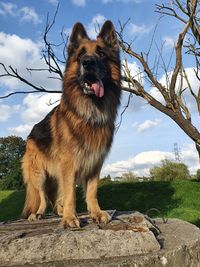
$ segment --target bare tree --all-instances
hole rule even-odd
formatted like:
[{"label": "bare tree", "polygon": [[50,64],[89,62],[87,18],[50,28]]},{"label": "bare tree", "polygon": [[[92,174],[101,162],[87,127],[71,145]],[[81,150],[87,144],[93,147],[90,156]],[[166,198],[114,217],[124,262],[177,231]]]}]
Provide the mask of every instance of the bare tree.
[{"label": "bare tree", "polygon": [[[124,75],[123,79],[129,84],[123,87],[123,90],[141,97],[145,99],[150,105],[170,117],[195,143],[200,158],[200,131],[193,125],[191,113],[184,100],[183,94],[187,89],[195,101],[197,109],[200,115],[200,86],[197,93],[193,89],[183,63],[183,55],[194,57],[196,65],[194,71],[197,78],[200,82],[200,29],[199,6],[198,0],[189,0],[185,1],[175,0],[170,0],[169,5],[163,4],[156,5],[156,11],[164,16],[170,16],[179,21],[183,24],[183,29],[179,34],[178,39],[175,45],[175,52],[171,54],[170,63],[172,62],[172,58],[175,54],[175,63],[171,71],[169,71],[169,62],[165,63],[162,54],[162,47],[158,49],[159,57],[150,65],[149,57],[154,39],[154,35],[151,41],[149,49],[146,53],[138,53],[133,49],[132,45],[125,40],[123,36],[124,30],[126,25],[121,25],[121,29],[118,33],[120,46],[125,57],[123,67]],[[68,39],[63,30],[61,32],[61,42],[58,44],[51,43],[48,39],[48,35],[54,24],[59,6],[57,8],[53,19],[51,23],[48,15],[43,37],[44,43],[44,48],[42,51],[42,57],[47,67],[43,69],[26,69],[30,73],[38,71],[48,72],[55,75],[48,77],[62,80],[63,76],[60,65],[66,61],[66,48]],[[2,62],[0,62],[0,77],[12,77],[17,79],[28,85],[31,90],[23,91],[16,91],[9,94],[0,96],[0,99],[6,98],[14,94],[22,93],[22,94],[42,92],[47,93],[57,93],[62,91],[53,91],[43,87],[37,86],[26,79],[16,69],[11,66],[7,66]],[[143,84],[132,76],[126,60],[126,56],[136,59],[140,63],[142,70],[142,74],[148,83],[146,89]],[[155,87],[159,91],[163,98],[163,102],[157,100],[154,96],[149,93],[149,85]],[[160,84],[158,76],[158,66],[161,65],[166,76],[166,85]],[[61,59],[56,55],[55,48],[58,48],[59,46],[63,52]],[[186,82],[187,88],[183,86]],[[129,99],[126,109],[130,101],[130,96]]]},{"label": "bare tree", "polygon": [[[163,102],[159,101],[148,92],[148,88],[145,88],[142,84],[132,77],[127,63],[124,64],[124,68],[125,78],[129,85],[125,90],[143,98],[152,106],[168,116],[194,141],[200,158],[200,131],[193,125],[191,113],[184,100],[183,93],[188,90],[194,99],[196,104],[197,110],[200,116],[200,84],[197,93],[193,90],[192,85],[183,64],[183,53],[187,54],[195,58],[196,66],[194,67],[194,71],[198,80],[200,80],[200,30],[199,4],[198,0],[187,0],[185,4],[184,1],[175,0],[170,2],[169,5],[161,4],[156,6],[156,11],[163,15],[171,16],[183,23],[183,30],[178,34],[178,39],[175,45],[175,63],[171,72],[168,69],[169,64],[166,64],[162,56],[162,50],[158,48],[159,56],[159,60],[154,62],[152,67],[150,64],[149,59],[149,54],[151,49],[151,45],[147,53],[138,53],[133,49],[131,44],[125,41],[123,36],[124,26],[121,26],[121,30],[118,34],[121,48],[125,55],[131,56],[139,62],[143,70],[145,79],[149,82],[150,86],[155,87],[163,97]],[[166,85],[161,84],[157,76],[157,69],[159,65],[161,65],[166,76]],[[187,87],[183,87],[186,82]]]}]

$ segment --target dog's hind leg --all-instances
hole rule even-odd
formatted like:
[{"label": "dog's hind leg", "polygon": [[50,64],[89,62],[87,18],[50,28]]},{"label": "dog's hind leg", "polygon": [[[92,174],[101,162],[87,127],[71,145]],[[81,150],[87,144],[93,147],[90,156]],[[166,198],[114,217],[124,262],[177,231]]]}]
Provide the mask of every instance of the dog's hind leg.
[{"label": "dog's hind leg", "polygon": [[26,198],[23,211],[22,213],[25,218],[28,218],[29,221],[40,219],[41,219],[45,212],[47,204],[46,202],[45,189],[45,181],[46,177],[41,158],[36,152],[32,145],[27,144],[26,151],[26,152],[22,160],[22,168],[24,181],[26,185]]},{"label": "dog's hind leg", "polygon": [[39,191],[40,203],[39,207],[36,213],[36,219],[42,219],[43,215],[44,216],[47,205],[45,193],[43,184],[42,186],[41,184],[41,188],[37,191]]},{"label": "dog's hind leg", "polygon": [[45,212],[47,204],[46,202],[46,198],[44,188],[43,179],[44,181],[43,175],[36,173],[29,173],[29,178],[31,178],[27,181],[26,198],[24,208],[23,210],[23,214],[26,219],[27,217],[29,221],[37,220],[42,218]]}]

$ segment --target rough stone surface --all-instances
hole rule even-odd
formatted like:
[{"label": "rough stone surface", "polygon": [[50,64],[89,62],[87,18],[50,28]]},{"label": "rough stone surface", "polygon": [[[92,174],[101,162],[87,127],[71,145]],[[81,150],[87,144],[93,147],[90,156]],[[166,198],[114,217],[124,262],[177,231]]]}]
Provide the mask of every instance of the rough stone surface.
[{"label": "rough stone surface", "polygon": [[105,266],[112,267],[116,266],[153,267],[151,266],[160,267],[164,266],[169,267],[200,267],[200,229],[193,225],[183,221],[172,219],[165,223],[160,219],[155,219],[155,224],[139,213],[127,213],[123,215],[116,213],[112,220],[108,225],[97,225],[91,222],[86,215],[80,215],[80,219],[82,224],[82,228],[71,230],[61,228],[59,218],[51,217],[37,222],[31,223],[21,220],[14,222],[0,223],[0,266],[63,266]]}]

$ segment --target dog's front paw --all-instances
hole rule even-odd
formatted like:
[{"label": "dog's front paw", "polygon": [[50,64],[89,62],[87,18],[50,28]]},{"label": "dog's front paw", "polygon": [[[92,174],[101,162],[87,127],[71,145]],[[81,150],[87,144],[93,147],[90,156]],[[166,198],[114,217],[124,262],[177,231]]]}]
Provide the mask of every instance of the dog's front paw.
[{"label": "dog's front paw", "polygon": [[107,224],[109,222],[110,218],[109,214],[105,211],[100,210],[100,211],[93,212],[92,211],[90,215],[94,222],[100,224],[98,223],[103,223]]},{"label": "dog's front paw", "polygon": [[28,221],[32,222],[30,221],[35,221],[40,220],[44,218],[44,214],[38,214],[40,213],[35,214],[31,213],[28,218]]},{"label": "dog's front paw", "polygon": [[78,218],[74,215],[70,216],[67,216],[63,217],[62,222],[64,228],[70,228],[68,227],[73,228],[80,228],[80,223]]},{"label": "dog's front paw", "polygon": [[38,220],[37,219],[36,214],[31,213],[28,218],[29,223],[30,222]]}]

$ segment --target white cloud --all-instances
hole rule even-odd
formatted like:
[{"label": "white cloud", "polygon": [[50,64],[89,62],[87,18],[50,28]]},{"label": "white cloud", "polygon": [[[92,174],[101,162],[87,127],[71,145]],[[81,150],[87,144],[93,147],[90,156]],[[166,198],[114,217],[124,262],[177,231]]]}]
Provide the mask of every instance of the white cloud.
[{"label": "white cloud", "polygon": [[[142,0],[101,0],[102,3],[105,4],[117,2],[125,3],[124,4],[133,2],[134,3],[140,3],[144,1]],[[71,0],[74,5],[78,6],[83,7],[85,6],[87,1],[90,2],[87,0]]]},{"label": "white cloud", "polygon": [[58,5],[59,1],[57,0],[48,0],[50,4],[54,5]]},{"label": "white cloud", "polygon": [[[92,18],[91,22],[86,25],[85,28],[87,32],[89,38],[96,39],[97,36],[103,23],[107,20],[106,19],[103,15],[99,14],[97,14]],[[70,37],[72,30],[72,28],[66,28],[64,31],[67,37],[69,35]]]},{"label": "white cloud", "polygon": [[[51,94],[53,95],[45,94],[44,95],[38,94],[30,94],[26,96],[23,101],[23,107],[24,111],[23,111],[21,116],[23,121],[27,124],[33,124],[38,122],[44,118],[47,114],[49,112],[57,105],[59,104],[56,101],[60,100],[61,94]],[[51,105],[49,105],[49,102],[54,103]]]},{"label": "white cloud", "polygon": [[173,38],[169,36],[164,36],[162,39],[164,43],[164,45],[168,47],[173,48],[175,47],[176,39]]},{"label": "white cloud", "polygon": [[[31,82],[36,85],[41,86],[49,90],[61,90],[61,81],[53,79],[49,79],[50,74],[47,72],[33,72],[31,76],[25,68],[46,68],[46,64],[40,60],[41,55],[40,52],[41,48],[41,44],[36,42],[36,43],[29,39],[23,39],[16,35],[11,35],[0,32],[0,62],[2,62],[7,66],[12,65],[14,69],[17,69],[19,74]],[[38,94],[26,95],[21,106],[21,112],[19,113],[22,119],[24,125],[32,125],[40,120],[54,107],[46,104],[51,100],[52,104],[53,103],[60,98],[61,94],[48,94],[44,95]],[[26,84],[24,84],[17,79],[5,77],[0,79],[0,85],[3,89],[4,86],[10,92],[17,90],[20,91],[27,91],[28,87]],[[9,106],[5,106],[1,108],[0,115],[1,121],[5,121],[9,118],[12,113],[13,107]],[[10,131],[15,132],[19,132],[28,131],[28,127],[25,128],[20,126],[14,128],[10,128]],[[0,66],[0,73],[4,72]],[[64,66],[60,66],[60,67],[64,69]]]},{"label": "white cloud", "polygon": [[[137,80],[138,81],[142,84],[143,84],[143,79],[141,74],[141,70],[139,66],[136,61],[132,62],[127,62],[129,61],[122,60],[121,64],[122,66],[122,75],[126,77],[129,77],[129,73],[130,74],[132,78]],[[123,86],[128,87],[128,83],[124,81],[122,83]],[[128,72],[127,70],[128,67]]]},{"label": "white cloud", "polygon": [[196,148],[194,144],[190,143],[188,144],[184,144],[180,151],[180,154],[181,160],[189,166],[189,170],[191,174],[197,173],[196,172],[198,168],[199,170],[199,159],[198,157]]},{"label": "white cloud", "polygon": [[131,34],[135,34],[139,35],[138,34],[140,35],[145,34],[150,32],[152,28],[151,26],[143,25],[145,24],[139,25],[137,25],[133,23],[130,23],[129,28]]},{"label": "white cloud", "polygon": [[16,16],[16,14],[14,10],[18,7],[14,4],[12,3],[8,3],[2,2],[0,4],[1,8],[0,9],[0,14],[5,16],[6,15],[8,14],[12,16]]},{"label": "white cloud", "polygon": [[[188,88],[188,87],[186,80],[184,78],[183,84],[183,88],[187,88],[184,92],[183,95],[186,104],[188,108],[192,111],[197,111],[196,102],[190,92]],[[199,90],[199,80],[198,80],[194,71],[194,68],[190,67],[191,68],[186,68],[185,70],[189,81],[192,89],[195,94],[197,95]],[[180,75],[179,78],[177,86],[177,88],[180,84],[181,82]]]},{"label": "white cloud", "polygon": [[4,122],[7,121],[11,114],[12,110],[10,106],[6,105],[0,105],[0,122]]},{"label": "white cloud", "polygon": [[137,123],[136,123],[133,125],[137,130],[140,134],[141,133],[157,126],[161,123],[161,120],[160,119],[157,119],[153,120],[146,120],[142,123],[141,124]]},{"label": "white cloud", "polygon": [[25,138],[27,137],[27,136],[30,132],[33,126],[34,125],[27,124],[23,124],[21,125],[20,125],[16,127],[9,127],[8,130],[10,135],[14,135],[21,136]]},{"label": "white cloud", "polygon": [[[19,113],[19,117],[21,117],[22,122],[21,124],[14,127],[9,127],[8,130],[10,134],[18,135],[23,137],[25,139],[30,132],[34,124],[35,124],[42,120],[55,106],[59,104],[59,99],[60,101],[61,94],[51,94],[53,95],[47,94],[28,94],[24,99],[22,105],[17,105],[13,107],[9,106],[6,106],[2,108],[0,104],[0,121],[6,120],[10,117],[12,113],[16,115],[16,111],[20,111]],[[48,104],[51,103],[51,105]]]},{"label": "white cloud", "polygon": [[149,169],[158,164],[162,161],[160,160],[169,159],[174,159],[174,157],[173,153],[168,152],[156,151],[146,151],[148,152],[143,152],[126,160],[122,161],[119,161],[115,163],[109,164],[104,167],[103,172],[111,174],[113,176],[118,176],[125,172],[129,172],[130,171],[135,173],[136,175],[141,176],[148,176],[149,174]]},{"label": "white cloud", "polygon": [[13,114],[19,111],[20,107],[20,105],[16,105],[12,106],[1,104],[0,107],[0,122],[4,122],[8,120],[11,116]]},{"label": "white cloud", "polygon": [[[143,85],[144,84],[144,80],[139,66],[135,61],[131,63],[129,62],[125,63],[125,60],[122,60],[122,75],[126,77],[129,77],[129,71],[131,76],[131,77],[139,82]],[[132,112],[133,111],[138,111],[145,106],[146,108],[146,100],[140,97],[138,97],[134,95],[135,96],[131,98],[129,106],[127,110]],[[126,106],[127,105],[128,97],[128,93],[123,91],[122,104],[122,106]],[[133,85],[128,83],[129,82],[122,81],[122,87],[126,87],[129,88],[129,87],[133,88]],[[126,63],[128,67],[128,72],[126,69]]]},{"label": "white cloud", "polygon": [[32,23],[37,24],[41,23],[41,19],[40,19],[38,14],[37,13],[34,8],[26,6],[22,7],[23,8],[18,8],[17,5],[16,5],[12,3],[0,2],[0,15],[6,16],[8,15],[13,17],[17,17],[19,18],[21,22],[34,22]]},{"label": "white cloud", "polygon": [[[182,96],[186,105],[192,113],[197,111],[196,104],[196,103],[188,88],[188,85],[185,79],[183,79],[182,88],[183,88],[187,89],[183,92]],[[198,94],[199,86],[199,82],[195,74],[194,69],[196,68],[189,67],[184,69],[186,70],[185,71],[189,81],[192,89],[195,93],[196,94]],[[168,72],[167,75],[165,73],[159,80],[159,82],[164,86],[169,88],[169,84],[172,76],[172,72]],[[153,87],[152,87],[150,91],[150,94],[156,99],[162,103],[166,103],[165,102],[163,97],[157,88]],[[181,83],[181,75],[179,75],[177,79],[176,87],[175,91],[178,91]]]},{"label": "white cloud", "polygon": [[37,24],[41,23],[41,18],[40,20],[39,16],[33,8],[25,6],[26,7],[21,8],[20,11],[21,15],[21,19],[19,20],[23,21],[28,22],[34,22],[32,23]]},{"label": "white cloud", "polygon": [[[130,62],[126,61],[128,62],[126,63],[125,60],[122,60],[121,63],[122,67],[122,71],[121,72],[123,76],[128,77],[130,72],[131,77],[139,82],[143,85],[144,84],[144,80],[139,66],[136,61]],[[133,112],[141,110],[144,106],[146,109],[146,105],[147,101],[142,98],[134,95],[133,96],[130,100],[130,102],[127,111],[129,111]],[[126,106],[128,101],[128,97],[129,93],[124,91],[122,93],[122,106]],[[122,81],[122,87],[126,87],[129,88],[129,85],[132,89],[133,85],[128,83],[129,82]],[[125,66],[127,64],[128,68],[128,72]]]},{"label": "white cloud", "polygon": [[[16,35],[11,35],[1,32],[0,33],[0,61],[4,63],[6,67],[12,64],[13,67],[18,69],[18,73],[26,76],[27,78],[28,74],[26,70],[26,67],[32,67],[34,66],[36,62],[36,58],[40,58],[40,53],[39,44],[35,43],[29,39],[23,39]],[[2,83],[11,89],[17,89],[21,85],[20,81],[14,78],[6,77],[5,78],[1,78],[0,82]],[[1,68],[1,73],[3,73],[3,68]]]},{"label": "white cloud", "polygon": [[[113,177],[120,176],[122,173],[131,171],[132,172],[139,176],[148,176],[150,168],[157,166],[161,163],[162,160],[166,159],[170,160],[174,160],[176,158],[175,157],[174,153],[165,151],[147,151],[138,154],[135,156],[129,158],[129,159],[122,161],[118,161],[114,163],[110,164],[108,164],[104,167],[102,172],[105,174],[111,174]],[[182,162],[184,162],[189,168],[190,173],[192,174],[196,173],[196,172],[199,167],[199,162],[197,152],[194,145],[194,144],[189,143],[191,144],[184,144],[181,150],[181,156]]]},{"label": "white cloud", "polygon": [[[5,32],[0,32],[0,62],[3,62],[7,68],[10,64],[15,69],[17,69],[19,74],[23,77],[36,85],[41,86],[47,89],[52,90],[60,90],[61,86],[61,82],[57,80],[53,79],[49,79],[50,73],[41,71],[39,72],[32,72],[32,75],[28,72],[26,68],[38,68],[42,69],[46,67],[45,61],[41,60],[41,56],[40,52],[42,47],[40,42],[34,42],[30,39],[23,39],[16,35],[12,35],[4,33]],[[9,90],[19,90],[27,89],[27,85],[24,84],[17,79],[9,77],[2,77],[0,80],[0,84],[5,86],[9,88]],[[0,72],[4,73],[2,66],[0,66]],[[64,69],[64,66],[59,66],[63,69]]]},{"label": "white cloud", "polygon": [[86,4],[86,0],[71,0],[73,4],[75,4],[77,6],[84,7]]},{"label": "white cloud", "polygon": [[165,104],[165,101],[162,95],[159,90],[155,87],[152,87],[150,90],[150,95],[155,98],[155,99],[163,104]]},{"label": "white cloud", "polygon": [[103,15],[99,14],[98,14],[93,17],[91,22],[87,25],[87,32],[89,37],[93,39],[96,39],[97,34],[98,36],[99,30],[102,25],[106,20],[106,19]]},{"label": "white cloud", "polygon": [[103,5],[104,4],[107,4],[113,2],[117,2],[128,3],[132,2],[136,3],[140,3],[144,1],[142,0],[102,0]]}]

